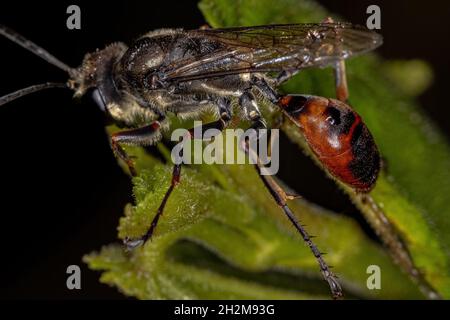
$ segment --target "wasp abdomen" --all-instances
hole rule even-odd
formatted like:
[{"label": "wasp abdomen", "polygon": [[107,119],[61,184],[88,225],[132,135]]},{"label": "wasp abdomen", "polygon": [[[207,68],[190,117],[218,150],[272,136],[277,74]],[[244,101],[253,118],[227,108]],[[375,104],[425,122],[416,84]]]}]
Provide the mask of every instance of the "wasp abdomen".
[{"label": "wasp abdomen", "polygon": [[359,115],[343,102],[336,100],[313,96],[297,95],[289,95],[281,98],[279,104],[285,114],[298,125],[306,140],[314,153],[332,175],[357,190],[367,192],[374,186],[380,169],[380,158],[378,150],[371,134]]}]

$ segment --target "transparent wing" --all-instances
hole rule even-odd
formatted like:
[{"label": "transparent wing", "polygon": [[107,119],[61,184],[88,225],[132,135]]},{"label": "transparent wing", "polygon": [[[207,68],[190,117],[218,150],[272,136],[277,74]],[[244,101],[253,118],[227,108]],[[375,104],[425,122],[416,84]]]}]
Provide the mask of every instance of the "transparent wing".
[{"label": "transparent wing", "polygon": [[264,26],[198,30],[188,31],[191,37],[206,37],[220,44],[214,51],[200,57],[180,60],[165,69],[165,80],[180,82],[243,73],[293,71],[308,67],[325,66],[340,60],[375,49],[382,43],[382,36],[363,27],[345,23],[321,23],[315,24],[268,25]]}]

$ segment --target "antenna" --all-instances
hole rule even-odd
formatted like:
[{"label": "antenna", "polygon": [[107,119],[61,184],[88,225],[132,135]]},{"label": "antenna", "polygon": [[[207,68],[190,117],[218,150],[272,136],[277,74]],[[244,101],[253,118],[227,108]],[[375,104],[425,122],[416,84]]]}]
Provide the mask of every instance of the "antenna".
[{"label": "antenna", "polygon": [[[70,67],[66,64],[62,62],[47,51],[29,40],[25,38],[16,32],[0,24],[0,35],[2,35],[31,52],[42,59],[64,71],[70,75],[74,74],[74,69]],[[0,98],[0,106],[19,98],[32,93],[47,89],[54,88],[69,88],[67,84],[63,83],[56,83],[49,82],[41,84],[33,85],[16,91],[1,97]]]},{"label": "antenna", "polygon": [[0,34],[4,36],[12,41],[17,44],[28,50],[34,54],[45,60],[49,63],[70,74],[73,69],[66,64],[62,62],[44,49],[12,30],[7,27],[0,24]]},{"label": "antenna", "polygon": [[0,106],[1,106],[10,102],[14,100],[29,94],[43,90],[53,88],[68,88],[67,84],[63,83],[53,83],[49,82],[47,83],[39,84],[30,86],[0,97]]}]

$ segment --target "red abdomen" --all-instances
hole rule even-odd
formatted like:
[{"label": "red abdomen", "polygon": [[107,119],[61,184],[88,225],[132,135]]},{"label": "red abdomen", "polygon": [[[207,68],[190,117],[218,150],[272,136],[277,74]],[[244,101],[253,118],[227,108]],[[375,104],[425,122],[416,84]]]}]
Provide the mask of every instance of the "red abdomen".
[{"label": "red abdomen", "polygon": [[279,101],[279,105],[285,114],[298,125],[311,149],[320,161],[334,177],[358,191],[366,192],[374,187],[380,168],[380,158],[378,150],[373,138],[368,129],[362,121],[360,116],[347,105],[341,101],[313,96],[289,95],[282,97]]}]

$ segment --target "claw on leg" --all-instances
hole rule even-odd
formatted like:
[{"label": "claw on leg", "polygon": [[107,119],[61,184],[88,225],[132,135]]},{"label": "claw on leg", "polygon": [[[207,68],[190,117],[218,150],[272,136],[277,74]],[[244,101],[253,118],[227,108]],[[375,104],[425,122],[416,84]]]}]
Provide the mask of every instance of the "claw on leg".
[{"label": "claw on leg", "polygon": [[130,251],[144,244],[144,240],[140,238],[136,239],[132,239],[128,237],[126,237],[123,241],[123,243],[126,247],[128,251]]},{"label": "claw on leg", "polygon": [[283,189],[276,181],[273,177],[261,174],[262,166],[261,162],[256,151],[251,149],[249,146],[248,140],[244,140],[242,147],[247,154],[255,161],[255,167],[261,179],[273,198],[296,229],[310,249],[319,264],[321,273],[325,281],[328,283],[333,299],[340,299],[343,295],[343,291],[336,277],[323,258],[321,253],[312,240],[312,237],[307,232],[304,225],[301,224],[294,215],[289,207],[286,203],[286,200],[290,200],[296,196],[287,194]]}]

